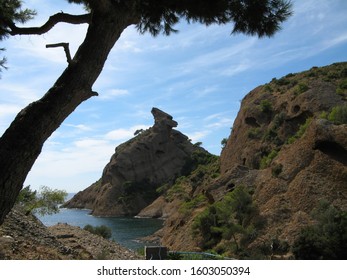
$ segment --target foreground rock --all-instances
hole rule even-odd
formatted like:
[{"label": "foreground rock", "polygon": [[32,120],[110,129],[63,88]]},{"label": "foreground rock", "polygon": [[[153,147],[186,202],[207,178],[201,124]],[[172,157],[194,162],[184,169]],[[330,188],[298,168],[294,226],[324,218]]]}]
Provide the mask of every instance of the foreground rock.
[{"label": "foreground rock", "polygon": [[63,245],[76,251],[82,259],[92,259],[119,260],[129,260],[142,259],[142,257],[134,252],[125,248],[114,242],[101,237],[90,233],[78,227],[73,226],[66,224],[58,224],[48,228],[49,232],[55,236]]},{"label": "foreground rock", "polygon": [[189,174],[194,165],[194,160],[193,155],[198,152],[208,154],[205,150],[191,143],[187,137],[178,131],[173,129],[177,124],[170,115],[154,107],[152,111],[155,123],[152,127],[144,131],[138,131],[137,136],[121,145],[117,147],[115,153],[104,169],[101,179],[83,191],[78,193],[69,201],[63,206],[69,208],[85,208],[92,209],[92,214],[100,216],[135,216],[144,208],[154,201],[159,195],[157,191],[158,187],[164,184],[170,185],[179,177],[183,175]]},{"label": "foreground rock", "polygon": [[48,228],[43,225],[37,218],[31,215],[27,216],[22,213],[19,209],[13,209],[7,217],[4,223],[0,227],[0,259],[35,260],[75,260],[98,259],[120,259],[124,260],[139,259],[143,258],[134,252],[123,247],[116,243],[90,233],[78,227],[70,226],[66,224],[61,224]]}]

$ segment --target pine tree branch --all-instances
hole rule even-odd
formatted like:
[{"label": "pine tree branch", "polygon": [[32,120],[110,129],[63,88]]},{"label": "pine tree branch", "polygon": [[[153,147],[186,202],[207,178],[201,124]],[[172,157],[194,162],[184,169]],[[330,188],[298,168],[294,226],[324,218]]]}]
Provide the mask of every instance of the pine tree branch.
[{"label": "pine tree branch", "polygon": [[18,35],[39,35],[43,34],[47,32],[55,26],[56,24],[61,22],[73,24],[77,24],[90,23],[91,19],[91,14],[75,15],[73,15],[61,12],[54,15],[50,16],[48,20],[45,24],[40,27],[18,27],[12,22],[8,22],[7,24],[10,30],[8,30],[8,34],[13,35],[11,36]]},{"label": "pine tree branch", "polygon": [[58,43],[56,44],[48,44],[47,43],[46,48],[48,48],[63,47],[66,55],[67,61],[70,65],[71,61],[72,61],[70,52],[69,47],[69,43]]}]

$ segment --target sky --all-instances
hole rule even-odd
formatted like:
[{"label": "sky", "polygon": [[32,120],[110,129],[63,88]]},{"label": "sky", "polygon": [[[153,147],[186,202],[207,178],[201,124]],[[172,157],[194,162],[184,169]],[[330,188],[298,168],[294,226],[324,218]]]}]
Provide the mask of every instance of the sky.
[{"label": "sky", "polygon": [[[99,95],[88,100],[79,106],[46,142],[40,155],[24,183],[37,190],[42,186],[74,192],[84,189],[100,178],[104,167],[109,161],[117,146],[133,137],[136,130],[141,128],[145,129],[153,125],[152,107],[156,107],[170,114],[178,123],[177,129],[188,136],[194,142],[203,142],[202,146],[211,153],[219,155],[221,151],[221,140],[229,136],[243,97],[254,88],[286,74],[300,72],[316,66],[323,66],[338,62],[347,61],[347,0],[294,0],[294,15],[282,25],[282,30],[271,38],[248,37],[240,34],[231,35],[232,25],[206,27],[202,25],[181,23],[176,28],[181,31],[168,37],[162,36],[154,38],[149,35],[140,35],[133,26],[125,30],[111,52],[103,70],[93,88]],[[0,55],[6,57],[8,70],[2,71],[0,82],[0,136],[4,132],[19,111],[30,103],[40,98],[53,84],[68,64],[62,48],[46,49],[45,44],[69,42],[72,56],[85,37],[87,26],[60,24],[42,36],[16,36],[0,42],[0,47],[7,48]],[[24,0],[24,6],[36,10],[38,15],[25,26],[41,26],[52,14],[62,11],[73,14],[84,14],[83,7],[62,1]]]}]

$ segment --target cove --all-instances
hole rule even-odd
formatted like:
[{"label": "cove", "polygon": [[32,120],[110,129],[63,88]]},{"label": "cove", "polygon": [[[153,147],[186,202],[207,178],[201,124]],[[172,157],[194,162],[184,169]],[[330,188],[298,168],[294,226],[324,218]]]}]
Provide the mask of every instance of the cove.
[{"label": "cove", "polygon": [[152,234],[158,230],[163,226],[163,221],[158,219],[123,217],[97,217],[90,215],[90,210],[84,209],[73,209],[61,208],[59,213],[51,215],[42,216],[38,215],[37,216],[45,226],[52,226],[58,223],[65,223],[83,228],[85,225],[89,224],[93,226],[97,226],[104,225],[111,228],[112,232],[112,236],[111,238],[121,245],[130,249],[135,250],[142,248],[146,245],[154,245],[141,242],[138,239]]}]

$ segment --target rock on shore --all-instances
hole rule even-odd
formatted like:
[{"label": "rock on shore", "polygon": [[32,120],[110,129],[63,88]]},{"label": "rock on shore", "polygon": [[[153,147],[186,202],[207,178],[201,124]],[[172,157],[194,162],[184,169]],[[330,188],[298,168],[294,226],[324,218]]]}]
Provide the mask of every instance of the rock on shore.
[{"label": "rock on shore", "polygon": [[0,227],[0,259],[7,260],[77,260],[100,259],[116,259],[121,260],[142,259],[143,257],[132,251],[114,242],[88,232],[78,227],[71,226],[66,224],[59,224],[47,228],[33,215],[24,215],[20,209],[14,208],[7,217],[4,223]]}]

